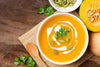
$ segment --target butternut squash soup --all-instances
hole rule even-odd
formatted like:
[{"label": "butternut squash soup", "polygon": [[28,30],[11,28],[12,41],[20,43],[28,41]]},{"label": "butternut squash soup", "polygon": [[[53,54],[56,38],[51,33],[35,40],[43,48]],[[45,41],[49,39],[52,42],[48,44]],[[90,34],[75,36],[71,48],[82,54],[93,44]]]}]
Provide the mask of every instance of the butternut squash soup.
[{"label": "butternut squash soup", "polygon": [[[80,23],[80,21],[74,17],[70,15],[65,14],[61,13],[63,14],[58,14],[51,17],[46,20],[45,21],[41,26],[38,33],[38,41],[39,47],[44,56],[45,56],[52,61],[57,62],[63,63],[67,62],[72,61],[78,57],[80,57],[78,56],[83,54],[81,53],[84,53],[87,47],[86,40],[88,40],[87,38],[88,34],[86,34],[87,30],[84,26],[83,28],[84,24]],[[82,49],[86,48],[85,49],[85,50]]]}]

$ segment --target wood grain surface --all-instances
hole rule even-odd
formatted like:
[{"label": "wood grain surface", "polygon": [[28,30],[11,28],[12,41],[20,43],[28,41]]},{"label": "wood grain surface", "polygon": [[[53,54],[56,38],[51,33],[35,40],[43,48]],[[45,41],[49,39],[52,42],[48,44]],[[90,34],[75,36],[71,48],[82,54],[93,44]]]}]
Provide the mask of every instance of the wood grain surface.
[{"label": "wood grain surface", "polygon": [[[43,15],[39,15],[38,12],[38,7],[40,6],[44,7],[47,4],[49,4],[48,0],[0,0],[0,67],[16,67],[18,66],[16,66],[13,64],[14,60],[15,57],[19,57],[22,54],[26,55],[24,56],[29,56],[29,55],[22,45],[18,40],[17,38],[21,35],[26,32],[34,26],[41,21],[46,17],[48,16]],[[100,67],[100,58],[95,56],[92,57],[84,63],[78,67]],[[26,67],[21,65],[19,66],[18,67]],[[36,67],[38,67],[37,64]]]}]

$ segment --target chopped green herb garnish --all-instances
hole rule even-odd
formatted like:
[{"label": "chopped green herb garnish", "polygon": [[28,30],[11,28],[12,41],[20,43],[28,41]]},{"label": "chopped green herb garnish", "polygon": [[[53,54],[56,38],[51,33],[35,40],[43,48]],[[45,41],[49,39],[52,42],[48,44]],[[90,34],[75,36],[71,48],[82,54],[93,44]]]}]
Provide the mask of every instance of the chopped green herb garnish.
[{"label": "chopped green herb garnish", "polygon": [[43,14],[46,15],[48,15],[49,16],[53,14],[54,12],[52,9],[51,11],[47,11]]},{"label": "chopped green herb garnish", "polygon": [[59,32],[63,32],[62,33],[66,30],[65,29],[61,27],[59,30]]},{"label": "chopped green herb garnish", "polygon": [[55,23],[54,22],[53,27],[56,27],[57,25],[57,23]]},{"label": "chopped green herb garnish", "polygon": [[71,48],[72,50],[72,45],[68,46],[69,51]]},{"label": "chopped green herb garnish", "polygon": [[49,42],[53,45],[55,45],[55,42],[53,41]]},{"label": "chopped green herb garnish", "polygon": [[62,36],[60,37],[66,36],[67,36],[67,35],[69,31],[64,29],[64,28],[61,27],[59,30],[59,31],[56,32],[57,36]]},{"label": "chopped green herb garnish", "polygon": [[45,9],[51,6],[49,5],[45,5],[44,9],[45,7]]},{"label": "chopped green herb garnish", "polygon": [[21,54],[20,59],[23,63],[21,64],[25,64],[25,62],[27,59],[23,54],[22,56]]},{"label": "chopped green herb garnish", "polygon": [[58,40],[62,43],[64,43],[66,42],[62,39]]},{"label": "chopped green herb garnish", "polygon": [[68,33],[68,31],[66,29],[63,34],[64,34],[65,37]]},{"label": "chopped green herb garnish", "polygon": [[59,54],[58,51],[54,50],[54,52],[57,56]]},{"label": "chopped green herb garnish", "polygon": [[56,32],[57,36],[61,36],[60,32],[58,31]]},{"label": "chopped green herb garnish", "polygon": [[42,14],[50,16],[51,15],[55,12],[52,6],[50,5],[46,5],[45,8],[39,7],[39,14]]},{"label": "chopped green herb garnish", "polygon": [[32,64],[27,64],[27,67],[32,67]]},{"label": "chopped green herb garnish", "polygon": [[44,14],[49,16],[53,14],[55,11],[54,11],[52,6],[50,5],[46,5],[45,8],[45,13]]},{"label": "chopped green herb garnish", "polygon": [[39,8],[39,14],[43,14],[44,12],[44,8],[40,7]]},{"label": "chopped green herb garnish", "polygon": [[15,57],[15,61],[18,61],[16,62],[20,61],[18,57]]},{"label": "chopped green herb garnish", "polygon": [[21,62],[20,64],[25,65],[25,62]]},{"label": "chopped green herb garnish", "polygon": [[14,62],[14,63],[16,66],[20,64],[19,62]]},{"label": "chopped green herb garnish", "polygon": [[16,63],[15,61],[14,64],[17,65],[21,64],[20,58],[16,57],[15,58]]},{"label": "chopped green herb garnish", "polygon": [[[35,61],[31,58],[33,57],[28,56],[30,57],[24,57],[26,56],[22,55],[19,57],[21,58],[15,57],[15,62],[14,63],[16,66],[20,64],[25,65],[27,64],[27,67],[34,67],[35,65]],[[26,62],[27,62],[27,63],[26,64]]]},{"label": "chopped green herb garnish", "polygon": [[29,56],[27,62],[28,63],[34,67],[36,63],[35,62],[32,58],[33,57]]},{"label": "chopped green herb garnish", "polygon": [[69,42],[70,40],[70,38],[67,38],[66,41]]}]

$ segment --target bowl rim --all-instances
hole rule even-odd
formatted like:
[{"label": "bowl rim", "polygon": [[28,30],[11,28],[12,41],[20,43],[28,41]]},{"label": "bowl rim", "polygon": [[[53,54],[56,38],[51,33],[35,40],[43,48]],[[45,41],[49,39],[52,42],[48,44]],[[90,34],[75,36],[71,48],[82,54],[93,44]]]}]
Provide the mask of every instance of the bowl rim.
[{"label": "bowl rim", "polygon": [[[42,21],[40,27],[38,28],[37,35],[37,45],[40,52],[45,59],[55,64],[61,65],[65,65],[73,63],[81,58],[85,52],[88,46],[89,38],[88,31],[84,23],[77,17],[76,16],[69,13],[57,13],[55,14],[54,14],[48,17]],[[46,21],[50,18],[57,15],[61,15],[60,14],[70,15],[71,16],[78,20],[83,27],[85,31],[86,35],[86,41],[84,45],[84,47],[80,54],[78,56],[78,58],[77,56],[74,60],[67,62],[57,62],[52,60],[45,56],[41,49],[39,45],[39,33],[41,28]]]},{"label": "bowl rim", "polygon": [[[76,0],[76,3],[71,7],[68,8],[72,8],[70,9],[66,9],[69,7],[66,7],[66,8],[55,6],[57,5],[53,2],[51,1],[53,0],[48,0],[50,4],[54,7],[55,10],[63,12],[71,12],[77,9],[81,4],[83,0]],[[59,9],[62,8],[64,10]]]}]

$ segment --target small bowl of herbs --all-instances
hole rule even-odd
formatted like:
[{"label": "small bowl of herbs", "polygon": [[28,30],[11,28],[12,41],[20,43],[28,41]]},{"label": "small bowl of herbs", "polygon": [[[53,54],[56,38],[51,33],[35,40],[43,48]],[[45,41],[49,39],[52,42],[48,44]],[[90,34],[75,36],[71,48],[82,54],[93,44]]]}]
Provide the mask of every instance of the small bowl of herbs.
[{"label": "small bowl of herbs", "polygon": [[73,11],[79,7],[82,2],[82,0],[49,0],[50,3],[54,8],[55,9],[58,11],[65,12],[69,12]]}]

